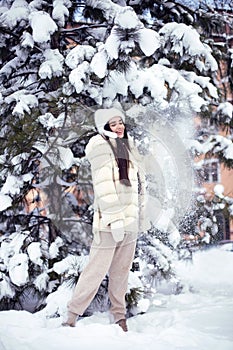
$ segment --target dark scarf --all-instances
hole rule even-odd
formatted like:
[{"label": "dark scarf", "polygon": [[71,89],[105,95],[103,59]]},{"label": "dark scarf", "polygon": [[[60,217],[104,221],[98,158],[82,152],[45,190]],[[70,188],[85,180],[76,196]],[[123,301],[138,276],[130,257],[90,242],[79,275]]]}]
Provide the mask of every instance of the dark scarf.
[{"label": "dark scarf", "polygon": [[120,183],[121,183],[127,186],[131,186],[131,184],[128,176],[129,158],[128,144],[127,139],[116,138],[116,149],[115,149],[112,144],[108,139],[108,142],[110,145],[113,151],[118,165],[119,171],[119,175]]}]

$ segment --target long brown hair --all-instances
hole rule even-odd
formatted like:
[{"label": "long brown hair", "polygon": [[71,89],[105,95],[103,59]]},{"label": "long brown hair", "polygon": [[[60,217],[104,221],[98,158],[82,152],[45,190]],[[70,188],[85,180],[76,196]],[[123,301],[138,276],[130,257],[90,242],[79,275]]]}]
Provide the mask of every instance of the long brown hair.
[{"label": "long brown hair", "polygon": [[[125,126],[123,138],[116,138],[116,150],[109,139],[106,135],[106,139],[112,149],[115,156],[116,161],[118,165],[119,171],[119,176],[120,182],[127,186],[131,186],[131,184],[128,176],[129,162],[129,153],[130,149],[128,140],[128,136],[126,126]],[[108,131],[112,131],[109,125],[109,123],[107,123],[104,127],[104,129]]]}]

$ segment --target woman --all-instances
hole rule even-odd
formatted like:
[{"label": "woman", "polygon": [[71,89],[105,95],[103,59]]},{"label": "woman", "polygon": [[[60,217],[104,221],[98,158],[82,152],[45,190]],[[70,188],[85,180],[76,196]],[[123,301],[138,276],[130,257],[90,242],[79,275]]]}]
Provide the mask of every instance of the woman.
[{"label": "woman", "polygon": [[128,277],[134,256],[138,230],[144,230],[141,226],[144,206],[144,177],[139,167],[139,156],[132,140],[128,136],[125,125],[125,115],[119,110],[115,108],[100,109],[95,112],[95,123],[99,133],[91,138],[86,148],[86,155],[91,165],[94,194],[95,198],[94,203],[93,231],[94,237],[90,252],[89,262],[81,274],[72,298],[68,305],[68,320],[62,325],[74,327],[78,316],[82,314],[94,298],[103,279],[108,272],[109,278],[108,292],[111,304],[110,310],[115,323],[127,332],[125,296],[128,284]]}]

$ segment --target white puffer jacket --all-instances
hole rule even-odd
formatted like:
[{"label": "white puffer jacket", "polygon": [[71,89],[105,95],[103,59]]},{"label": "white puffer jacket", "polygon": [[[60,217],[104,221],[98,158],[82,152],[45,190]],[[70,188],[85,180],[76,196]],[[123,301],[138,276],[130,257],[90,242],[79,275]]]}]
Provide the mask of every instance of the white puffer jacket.
[{"label": "white puffer jacket", "polygon": [[[94,204],[93,233],[96,242],[99,243],[99,231],[111,231],[110,224],[119,220],[124,220],[124,225],[125,233],[130,232],[137,232],[140,230],[144,231],[144,219],[145,197],[145,178],[141,160],[131,137],[128,142],[130,147],[129,158],[129,179],[132,186],[126,186],[120,183],[118,166],[112,148],[104,138],[99,134],[90,139],[85,151],[87,158],[91,165],[94,194],[95,199]],[[117,147],[115,139],[110,140],[113,147]],[[139,194],[139,188],[141,189]]]}]

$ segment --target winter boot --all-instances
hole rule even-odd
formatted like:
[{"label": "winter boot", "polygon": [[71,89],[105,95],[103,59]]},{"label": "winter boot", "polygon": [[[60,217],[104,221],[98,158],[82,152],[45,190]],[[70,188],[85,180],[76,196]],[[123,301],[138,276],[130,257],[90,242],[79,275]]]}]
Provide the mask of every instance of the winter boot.
[{"label": "winter boot", "polygon": [[70,327],[75,327],[77,318],[78,318],[78,315],[70,311],[68,311],[67,316],[67,320],[61,324],[63,325],[61,326]]},{"label": "winter boot", "polygon": [[128,331],[127,322],[126,324],[126,319],[122,319],[116,322],[116,324],[117,324],[121,327],[124,332],[127,332]]}]

